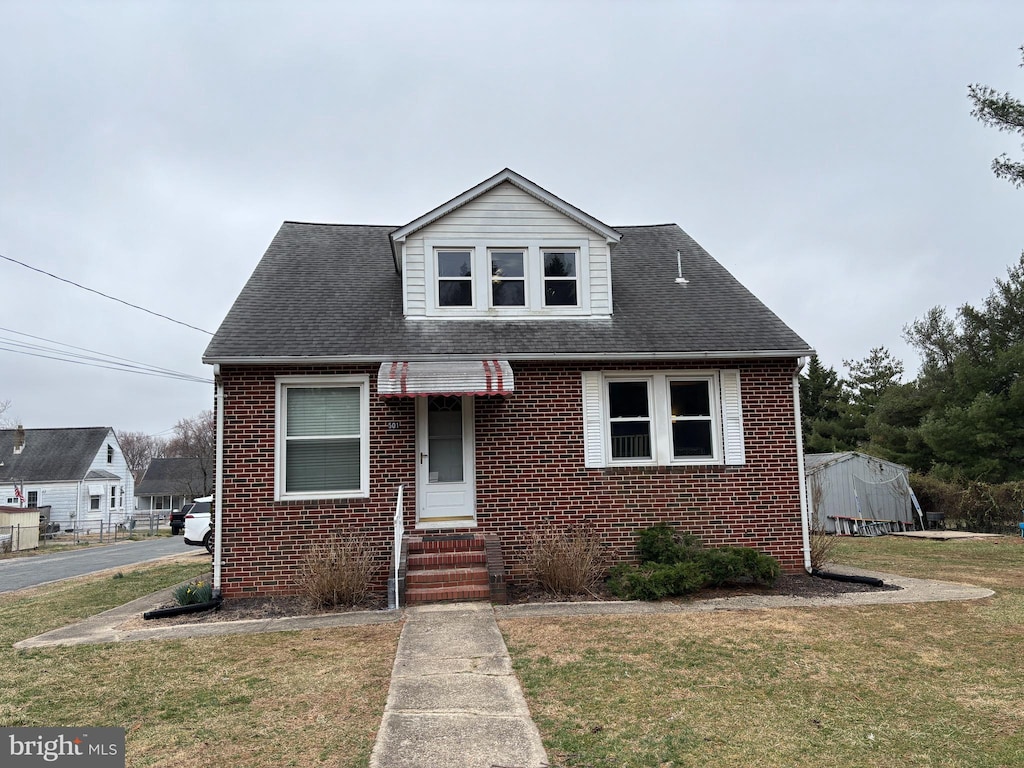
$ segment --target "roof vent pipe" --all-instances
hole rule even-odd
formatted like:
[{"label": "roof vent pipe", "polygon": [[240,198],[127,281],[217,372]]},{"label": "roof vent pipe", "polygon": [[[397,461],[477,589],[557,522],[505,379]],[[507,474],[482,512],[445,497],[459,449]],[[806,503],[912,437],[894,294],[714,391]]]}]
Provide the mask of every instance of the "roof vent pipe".
[{"label": "roof vent pipe", "polygon": [[678,275],[674,282],[677,284],[688,284],[689,281],[683,277],[682,273],[681,262],[681,252],[677,249],[677,271]]}]

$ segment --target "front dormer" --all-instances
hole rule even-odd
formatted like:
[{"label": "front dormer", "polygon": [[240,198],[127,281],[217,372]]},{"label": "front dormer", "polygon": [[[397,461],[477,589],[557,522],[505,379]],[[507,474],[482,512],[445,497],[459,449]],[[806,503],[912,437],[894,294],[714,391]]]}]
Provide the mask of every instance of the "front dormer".
[{"label": "front dormer", "polygon": [[391,234],[396,263],[402,274],[404,316],[445,319],[493,317],[515,319],[535,318],[608,317],[612,311],[611,250],[621,237],[620,233],[507,169]]}]

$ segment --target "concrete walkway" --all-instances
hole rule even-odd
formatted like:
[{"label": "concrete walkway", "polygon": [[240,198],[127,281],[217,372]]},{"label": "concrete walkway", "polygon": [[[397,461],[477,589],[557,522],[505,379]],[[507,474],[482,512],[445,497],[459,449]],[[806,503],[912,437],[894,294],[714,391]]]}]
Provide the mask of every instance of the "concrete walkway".
[{"label": "concrete walkway", "polygon": [[511,661],[490,604],[463,603],[407,608],[406,623],[400,637],[386,707],[370,761],[370,768],[436,768],[443,765],[464,768],[540,768],[547,765],[546,754],[517,679],[512,672]]},{"label": "concrete walkway", "polygon": [[[833,564],[828,570],[839,573],[877,577],[901,589],[893,591],[850,592],[827,597],[768,596],[752,595],[693,601],[625,602],[609,601],[558,603],[540,603],[503,606],[482,605],[485,612],[493,612],[498,619],[544,616],[600,615],[712,611],[723,610],[754,610],[789,607],[812,608],[972,600],[990,597],[995,593],[990,589],[963,584],[906,577]],[[233,634],[249,634],[396,622],[425,609],[349,612],[278,618],[168,625],[121,630],[120,625],[159,605],[171,602],[174,586],[67,626],[15,643],[14,648],[19,650],[58,646],[150,640],[160,640]]]}]

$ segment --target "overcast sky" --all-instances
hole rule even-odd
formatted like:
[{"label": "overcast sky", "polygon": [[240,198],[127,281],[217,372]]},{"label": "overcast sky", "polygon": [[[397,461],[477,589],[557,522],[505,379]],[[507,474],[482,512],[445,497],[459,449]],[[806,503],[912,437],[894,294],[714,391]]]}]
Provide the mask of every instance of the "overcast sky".
[{"label": "overcast sky", "polygon": [[[213,332],[283,220],[402,225],[507,166],[611,226],[677,222],[836,367],[885,345],[914,372],[918,358],[902,341],[902,328],[932,307],[979,303],[1024,248],[1024,191],[993,177],[988,164],[1001,152],[1021,157],[1020,139],[984,127],[970,117],[965,86],[977,81],[1024,98],[1019,46],[1024,42],[1024,2],[643,2],[155,2],[0,2],[0,255]],[[200,360],[209,335],[130,308],[0,258],[0,400],[12,402],[6,414],[30,427],[107,426],[157,435],[212,405],[213,385],[112,371],[11,352],[11,342],[69,345],[209,379],[213,371]]]}]

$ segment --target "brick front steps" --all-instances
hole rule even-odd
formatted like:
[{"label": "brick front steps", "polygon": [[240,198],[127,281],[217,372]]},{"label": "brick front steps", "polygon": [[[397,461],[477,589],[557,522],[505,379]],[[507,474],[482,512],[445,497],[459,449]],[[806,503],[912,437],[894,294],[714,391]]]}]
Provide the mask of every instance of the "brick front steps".
[{"label": "brick front steps", "polygon": [[403,606],[440,602],[473,601],[488,601],[503,604],[507,603],[504,569],[499,540],[495,534],[426,534],[406,537],[403,543],[403,559],[400,582],[404,582]]}]

